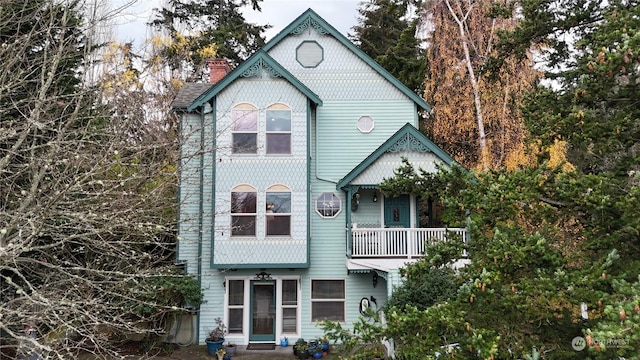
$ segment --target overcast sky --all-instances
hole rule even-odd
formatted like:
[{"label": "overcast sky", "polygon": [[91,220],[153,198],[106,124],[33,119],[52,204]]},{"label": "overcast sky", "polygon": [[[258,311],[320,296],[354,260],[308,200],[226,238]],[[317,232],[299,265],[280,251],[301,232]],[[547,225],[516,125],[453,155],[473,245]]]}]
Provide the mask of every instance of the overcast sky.
[{"label": "overcast sky", "polygon": [[[357,23],[358,5],[362,0],[263,0],[261,4],[262,12],[253,11],[249,8],[244,11],[246,21],[260,25],[269,24],[274,26],[265,33],[267,40],[273,37],[304,11],[311,8],[339,31],[345,35],[352,32],[351,28]],[[162,0],[139,0],[134,7],[128,9],[116,26],[116,36],[119,41],[126,42],[133,41],[136,48],[140,48],[147,37],[147,30],[145,23],[151,21],[153,13],[152,9],[160,6]],[[115,6],[128,0],[113,0]]]}]

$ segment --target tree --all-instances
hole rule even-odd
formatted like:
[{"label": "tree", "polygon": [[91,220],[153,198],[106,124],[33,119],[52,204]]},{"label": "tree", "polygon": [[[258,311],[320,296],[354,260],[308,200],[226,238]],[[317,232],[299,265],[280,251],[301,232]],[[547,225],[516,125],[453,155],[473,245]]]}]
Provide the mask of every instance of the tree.
[{"label": "tree", "polygon": [[614,172],[622,177],[640,161],[637,149],[640,144],[639,110],[638,101],[640,90],[639,72],[640,68],[640,40],[638,36],[640,7],[637,1],[579,1],[560,0],[548,2],[550,6],[539,6],[538,2],[522,1],[523,21],[517,28],[503,35],[500,45],[501,53],[521,55],[524,48],[533,44],[540,47],[540,57],[547,69],[547,77],[553,80],[553,87],[541,86],[528,102],[525,110],[526,120],[533,134],[545,144],[560,140],[569,143],[568,160],[585,172]]},{"label": "tree", "polygon": [[[449,350],[454,358],[505,358],[522,357],[536,347],[547,359],[582,359],[586,355],[571,348],[572,340],[579,336],[600,341],[603,345],[596,347],[594,341],[585,351],[598,358],[639,356],[634,345],[640,336],[640,314],[636,312],[640,249],[636,244],[639,225],[631,210],[640,205],[636,174],[633,181],[603,175],[587,175],[543,166],[509,172],[502,170],[472,175],[458,168],[434,174],[415,169],[406,163],[395,176],[381,184],[382,191],[390,194],[411,192],[442,199],[445,211],[443,217],[450,226],[457,226],[464,217],[469,222],[470,240],[466,245],[454,242],[442,242],[427,248],[425,259],[406,268],[406,282],[420,281],[430,271],[441,268],[460,258],[463,248],[470,254],[470,264],[457,271],[457,292],[453,298],[423,309],[416,306],[397,307],[386,310],[387,326],[385,336],[395,340],[399,354],[409,358],[442,352],[443,346],[459,344]],[[588,320],[582,317],[582,304],[586,305]],[[607,342],[618,341],[615,348],[603,346]]]},{"label": "tree", "polygon": [[[164,32],[176,43],[186,43],[190,51],[187,60],[182,54],[172,51],[172,47],[168,47],[162,55],[170,69],[183,68],[183,60],[192,66],[191,75],[187,76],[188,80],[198,79],[202,74],[201,67],[207,59],[207,50],[214,46],[218,57],[227,59],[233,67],[240,63],[265,44],[262,33],[271,26],[262,26],[246,23],[240,10],[242,6],[249,6],[249,0],[230,0],[226,1],[210,0],[187,1],[183,0],[168,0],[167,5],[158,11],[157,16],[151,23],[153,27]],[[252,0],[251,4],[255,10],[260,10],[259,5],[260,0]]]},{"label": "tree", "polygon": [[[417,38],[420,21],[418,14],[422,5],[422,0],[370,0],[366,2],[362,2],[358,11],[360,15],[359,24],[351,28],[356,32],[349,37],[364,52],[372,58],[413,91],[421,95],[424,89],[423,83],[426,66],[422,41]],[[417,14],[412,14],[412,10]]]},{"label": "tree", "polygon": [[81,82],[83,73],[92,65],[87,62],[93,49],[83,35],[89,32],[81,11],[85,4],[79,1],[38,0],[34,1],[5,1],[0,9],[0,56],[3,66],[0,76],[0,105],[0,284],[0,351],[3,358],[39,353],[44,358],[73,358],[85,350],[106,357],[113,355],[112,340],[126,334],[158,334],[172,315],[180,311],[185,300],[197,305],[202,299],[197,281],[184,277],[174,264],[176,168],[166,156],[165,149],[176,145],[159,142],[163,137],[133,136],[132,123],[140,120],[135,116],[112,117],[114,109],[104,102],[98,89]]},{"label": "tree", "polygon": [[434,114],[425,124],[425,132],[440,146],[466,167],[486,169],[503,167],[514,168],[528,161],[525,156],[527,132],[520,111],[525,95],[533,86],[539,75],[529,58],[506,58],[503,67],[495,73],[487,72],[492,55],[496,51],[494,45],[498,38],[499,31],[511,28],[517,23],[514,11],[498,6],[498,2],[487,0],[468,1],[454,0],[428,1],[424,21],[430,23],[433,30],[429,38],[430,45],[427,51],[428,65],[425,98],[434,108]]}]

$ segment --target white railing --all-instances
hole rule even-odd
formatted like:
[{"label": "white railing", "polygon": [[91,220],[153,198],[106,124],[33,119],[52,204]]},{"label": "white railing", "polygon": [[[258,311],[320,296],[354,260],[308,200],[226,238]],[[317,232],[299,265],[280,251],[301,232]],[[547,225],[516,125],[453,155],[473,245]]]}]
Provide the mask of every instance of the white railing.
[{"label": "white railing", "polygon": [[466,229],[462,228],[357,228],[352,230],[352,257],[396,257],[411,258],[424,256],[426,244],[430,244],[440,241],[451,240],[466,242]]}]

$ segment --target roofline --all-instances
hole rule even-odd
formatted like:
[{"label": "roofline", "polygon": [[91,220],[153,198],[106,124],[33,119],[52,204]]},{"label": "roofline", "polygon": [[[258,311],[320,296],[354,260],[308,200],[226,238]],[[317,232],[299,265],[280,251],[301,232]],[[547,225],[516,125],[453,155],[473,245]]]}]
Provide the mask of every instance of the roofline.
[{"label": "roofline", "polygon": [[395,87],[414,101],[418,106],[427,111],[431,112],[431,106],[421,97],[392,75],[384,68],[356,46],[347,38],[310,8],[299,16],[273,38],[264,45],[263,50],[267,52],[283,39],[292,33],[296,34],[312,24],[306,24],[305,22],[313,20],[316,30],[322,30],[331,35],[350,50],[387,80],[392,83]]},{"label": "roofline", "polygon": [[414,136],[424,144],[428,150],[435,154],[439,158],[448,166],[462,166],[457,162],[443,150],[430,140],[416,128],[409,123],[407,123],[390,137],[373,152],[352,170],[342,179],[336,184],[336,189],[340,190],[346,188],[349,184],[352,181],[376,161],[392,146],[405,135],[410,134]]},{"label": "roofline", "polygon": [[255,70],[254,66],[260,64],[261,68],[266,66],[270,68],[273,76],[281,77],[285,79],[309,98],[313,102],[318,106],[322,106],[322,100],[311,90],[263,50],[258,51],[206,91],[196,98],[186,109],[187,112],[193,111],[215,96],[234,81],[240,77],[247,77],[252,75]]}]

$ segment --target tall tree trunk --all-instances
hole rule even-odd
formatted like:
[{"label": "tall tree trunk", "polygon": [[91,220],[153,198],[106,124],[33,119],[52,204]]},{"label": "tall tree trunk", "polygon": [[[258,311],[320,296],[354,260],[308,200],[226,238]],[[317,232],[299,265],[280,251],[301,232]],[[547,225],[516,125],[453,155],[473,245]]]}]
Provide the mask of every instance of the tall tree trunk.
[{"label": "tall tree trunk", "polygon": [[449,0],[445,0],[448,9],[454,20],[458,26],[465,59],[466,66],[468,72],[473,93],[476,113],[476,119],[478,128],[480,159],[482,170],[488,170],[490,162],[488,148],[487,150],[486,138],[480,93],[478,82],[473,68],[469,50],[468,39],[465,29],[465,23],[470,14],[475,4],[471,4],[464,15],[458,2],[457,7],[462,17],[458,16],[452,7]]}]

